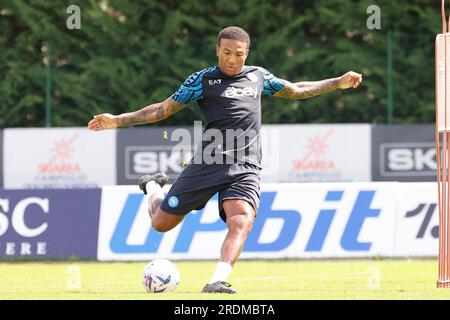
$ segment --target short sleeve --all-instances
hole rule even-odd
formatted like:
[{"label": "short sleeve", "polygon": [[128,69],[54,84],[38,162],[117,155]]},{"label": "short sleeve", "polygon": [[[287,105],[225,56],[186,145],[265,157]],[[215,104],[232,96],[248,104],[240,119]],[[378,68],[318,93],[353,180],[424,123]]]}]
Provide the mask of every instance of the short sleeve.
[{"label": "short sleeve", "polygon": [[174,94],[172,94],[171,98],[180,103],[184,104],[201,99],[203,95],[202,81],[204,74],[212,70],[215,67],[211,67],[196,72],[190,75],[179,88]]},{"label": "short sleeve", "polygon": [[267,70],[261,67],[257,68],[262,72],[264,79],[264,84],[262,93],[270,96],[274,94],[285,87],[285,80],[276,77],[271,73]]}]

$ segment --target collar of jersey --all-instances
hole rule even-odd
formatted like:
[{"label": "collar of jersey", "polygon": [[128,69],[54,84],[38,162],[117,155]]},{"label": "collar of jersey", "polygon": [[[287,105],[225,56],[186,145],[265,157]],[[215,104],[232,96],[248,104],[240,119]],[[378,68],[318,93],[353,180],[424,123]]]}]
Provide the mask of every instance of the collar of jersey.
[{"label": "collar of jersey", "polygon": [[232,78],[238,77],[243,75],[243,73],[244,75],[247,69],[247,67],[248,66],[244,65],[242,71],[235,75],[231,76],[226,75],[226,74],[221,71],[219,65],[216,65],[216,69],[219,73],[225,77]]}]

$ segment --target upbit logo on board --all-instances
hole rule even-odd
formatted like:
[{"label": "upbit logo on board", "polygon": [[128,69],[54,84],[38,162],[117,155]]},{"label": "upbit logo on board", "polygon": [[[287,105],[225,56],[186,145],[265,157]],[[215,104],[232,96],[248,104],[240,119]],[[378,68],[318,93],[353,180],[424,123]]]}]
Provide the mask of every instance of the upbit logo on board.
[{"label": "upbit logo on board", "polygon": [[[319,253],[323,252],[327,242],[327,237],[333,228],[333,220],[340,218],[337,214],[338,207],[341,211],[345,190],[331,190],[326,192],[322,205],[328,209],[319,209],[311,230],[300,230],[304,213],[293,209],[289,210],[272,209],[278,192],[262,192],[259,213],[242,252],[280,252],[295,244],[297,252],[314,253]],[[127,198],[109,242],[110,251],[117,254],[154,253],[158,252],[161,243],[165,234],[157,232],[153,229],[149,228],[143,244],[128,244],[127,240],[131,232],[144,196],[140,194],[129,194]],[[371,250],[372,242],[359,240],[364,224],[368,218],[378,218],[382,209],[372,209],[371,207],[376,191],[372,190],[362,190],[357,192],[356,198],[351,207],[346,207],[350,211],[342,231],[333,230],[333,234],[340,233],[339,247],[346,252],[367,252]],[[189,253],[195,236],[204,232],[219,232],[226,229],[226,225],[219,219],[213,222],[204,220],[205,208],[193,214],[188,214],[180,226],[180,230],[171,248],[171,253]],[[274,219],[283,221],[282,227],[269,242],[262,240],[263,231]],[[296,236],[298,232],[303,232],[305,242],[297,243]],[[177,201],[169,199],[169,203],[173,204]]]}]

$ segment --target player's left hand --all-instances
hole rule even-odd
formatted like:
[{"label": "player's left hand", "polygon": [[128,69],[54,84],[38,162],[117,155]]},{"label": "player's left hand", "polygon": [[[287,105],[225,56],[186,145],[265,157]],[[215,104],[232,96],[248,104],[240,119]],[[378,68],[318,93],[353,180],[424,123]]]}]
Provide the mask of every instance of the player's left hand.
[{"label": "player's left hand", "polygon": [[359,86],[362,81],[362,74],[357,73],[352,71],[349,71],[340,77],[338,88],[341,89],[356,88]]}]

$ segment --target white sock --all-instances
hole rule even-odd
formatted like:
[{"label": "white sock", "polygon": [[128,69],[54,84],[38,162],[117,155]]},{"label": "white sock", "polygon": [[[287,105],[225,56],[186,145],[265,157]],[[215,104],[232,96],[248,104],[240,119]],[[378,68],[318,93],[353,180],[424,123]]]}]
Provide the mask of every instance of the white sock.
[{"label": "white sock", "polygon": [[148,202],[148,207],[150,211],[152,208],[152,202],[156,199],[163,199],[164,197],[164,193],[163,195],[162,189],[159,184],[154,181],[149,181],[146,185],[147,195],[146,195]]},{"label": "white sock", "polygon": [[208,283],[211,284],[218,281],[225,281],[228,277],[232,270],[232,265],[226,262],[219,261],[212,277]]}]

